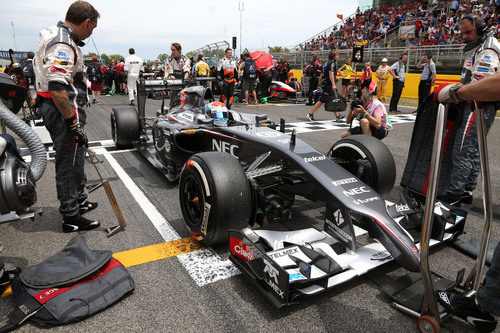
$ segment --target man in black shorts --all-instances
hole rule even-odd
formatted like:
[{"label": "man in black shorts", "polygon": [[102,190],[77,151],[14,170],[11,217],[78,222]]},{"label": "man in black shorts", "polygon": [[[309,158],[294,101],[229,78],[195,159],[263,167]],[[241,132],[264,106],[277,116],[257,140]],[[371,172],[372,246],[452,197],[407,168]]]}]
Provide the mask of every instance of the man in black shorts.
[{"label": "man in black shorts", "polygon": [[358,119],[360,125],[349,129],[349,130],[342,133],[341,138],[344,138],[351,135],[363,134],[372,136],[381,140],[387,136],[390,129],[387,119],[387,113],[384,104],[377,99],[374,99],[372,94],[368,90],[363,90],[361,100],[363,105],[352,105],[346,119],[346,123],[350,125],[353,119]]},{"label": "man in black shorts", "polygon": [[[318,88],[321,87],[322,91],[319,100],[313,107],[311,111],[307,114],[307,118],[312,121],[314,121],[314,113],[331,98],[334,94],[334,89],[336,92],[336,86],[335,82],[337,74],[337,61],[339,54],[339,50],[330,50],[328,54],[328,61],[323,68],[323,72],[320,77]],[[341,122],[340,114],[337,112],[335,112],[337,122]]]}]

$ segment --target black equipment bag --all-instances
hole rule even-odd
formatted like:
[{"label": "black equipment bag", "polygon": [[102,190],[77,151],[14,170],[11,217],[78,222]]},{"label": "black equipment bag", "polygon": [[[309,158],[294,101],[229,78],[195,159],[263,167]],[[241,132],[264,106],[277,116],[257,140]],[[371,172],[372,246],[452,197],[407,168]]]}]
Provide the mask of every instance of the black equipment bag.
[{"label": "black equipment bag", "polygon": [[112,251],[89,250],[85,240],[80,234],[71,239],[64,249],[41,263],[27,268],[12,283],[13,294],[19,306],[7,316],[13,324],[19,325],[29,318],[42,326],[50,327],[80,320],[90,316],[108,307],[135,289],[133,280],[126,268],[117,260],[112,257]]},{"label": "black equipment bag", "polygon": [[325,103],[324,108],[325,106],[325,111],[332,112],[342,112],[346,110],[347,108],[347,103],[345,99],[337,93],[336,89],[334,92],[334,96],[333,96]]},{"label": "black equipment bag", "polygon": [[[432,154],[438,105],[433,101],[433,94],[430,94],[418,110],[414,126],[407,160],[401,181],[401,186],[413,193],[419,195],[422,199],[427,193],[431,158]],[[450,170],[452,169],[452,152],[457,130],[460,126],[462,119],[462,105],[457,106],[450,106],[446,123],[446,129],[443,144],[442,163],[439,178],[438,190],[437,195],[442,196],[446,193],[449,183]]]}]

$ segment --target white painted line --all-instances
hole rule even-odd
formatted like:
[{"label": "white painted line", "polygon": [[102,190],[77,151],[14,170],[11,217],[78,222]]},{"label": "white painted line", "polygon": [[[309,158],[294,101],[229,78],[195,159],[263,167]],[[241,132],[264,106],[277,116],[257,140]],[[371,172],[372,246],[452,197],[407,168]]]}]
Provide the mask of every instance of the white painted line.
[{"label": "white painted line", "polygon": [[167,242],[180,239],[180,237],[176,231],[172,228],[168,222],[130,177],[111,154],[110,154],[103,148],[98,148],[94,151],[103,155],[117,174],[146,215],[160,233],[164,240]]},{"label": "white painted line", "polygon": [[[240,271],[228,260],[221,260],[220,256],[212,249],[210,248],[176,256],[182,264],[198,286],[202,286],[208,284],[240,274]],[[95,152],[103,155],[123,182],[133,197],[161,235],[166,242],[180,239],[179,235],[130,177],[111,154],[104,148],[96,148]]]}]

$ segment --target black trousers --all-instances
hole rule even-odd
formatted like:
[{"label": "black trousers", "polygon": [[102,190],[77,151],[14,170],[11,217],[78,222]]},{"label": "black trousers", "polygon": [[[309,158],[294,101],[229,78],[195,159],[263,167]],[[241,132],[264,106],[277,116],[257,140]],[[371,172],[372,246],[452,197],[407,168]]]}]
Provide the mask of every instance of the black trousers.
[{"label": "black trousers", "polygon": [[315,94],[317,95],[315,96],[314,92],[318,87],[319,78],[317,76],[314,76],[310,77],[308,93],[308,101],[311,105],[313,103],[313,99],[315,104],[319,98],[319,94]]},{"label": "black trousers", "polygon": [[400,81],[401,80],[394,79],[393,82],[393,91],[390,103],[389,110],[390,111],[397,111],[397,106],[399,102],[404,85],[404,82]]},{"label": "black trousers", "polygon": [[[75,145],[74,136],[69,130],[65,122],[63,117],[55,105],[51,100],[44,100],[40,110],[43,117],[44,123],[51,136],[55,153],[55,169],[57,196],[60,203],[59,211],[63,217],[79,215],[79,203],[85,202],[87,195],[84,190],[87,179],[84,169],[85,159],[84,159],[86,148],[82,145]],[[86,121],[86,115],[83,108],[78,108],[79,121],[82,129]]]},{"label": "black trousers", "polygon": [[418,105],[417,110],[421,108],[420,107],[423,103],[424,99],[429,95],[431,88],[432,87],[431,80],[421,80],[419,85],[418,96]]},{"label": "black trousers", "polygon": [[224,80],[223,83],[222,87],[221,102],[225,103],[227,108],[230,109],[233,101],[233,97],[235,86],[235,81],[227,82],[229,81]]}]

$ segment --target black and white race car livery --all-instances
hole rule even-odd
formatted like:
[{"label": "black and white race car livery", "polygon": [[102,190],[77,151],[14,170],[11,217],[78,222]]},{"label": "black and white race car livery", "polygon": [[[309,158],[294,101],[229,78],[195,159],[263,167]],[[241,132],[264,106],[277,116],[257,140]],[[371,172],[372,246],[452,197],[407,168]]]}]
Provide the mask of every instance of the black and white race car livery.
[{"label": "black and white race car livery", "polygon": [[[293,134],[285,134],[286,123],[280,123],[278,131],[276,124],[264,115],[245,114],[227,110],[227,119],[223,122],[213,119],[205,111],[205,88],[198,86],[183,89],[173,102],[169,111],[160,110],[154,118],[145,117],[145,95],[152,89],[169,87],[168,80],[139,81],[138,110],[130,106],[116,106],[111,117],[113,136],[117,145],[134,145],[171,181],[179,180],[180,205],[187,229],[194,238],[206,245],[230,244],[230,259],[251,278],[276,306],[293,303],[299,295],[314,294],[360,275],[390,260],[411,271],[419,271],[419,246],[408,230],[418,233],[420,207],[410,199],[390,205],[380,195],[391,191],[395,181],[395,165],[392,155],[382,142],[370,136],[359,135],[346,138],[335,143],[327,154],[322,154]],[[274,230],[276,226],[292,217],[292,206],[297,195],[313,201],[325,203],[326,211],[323,227],[283,232]],[[462,232],[466,214],[461,210],[437,202],[435,209],[436,221],[432,237],[439,242],[455,238]],[[363,241],[359,236],[365,232],[370,237]]]}]

